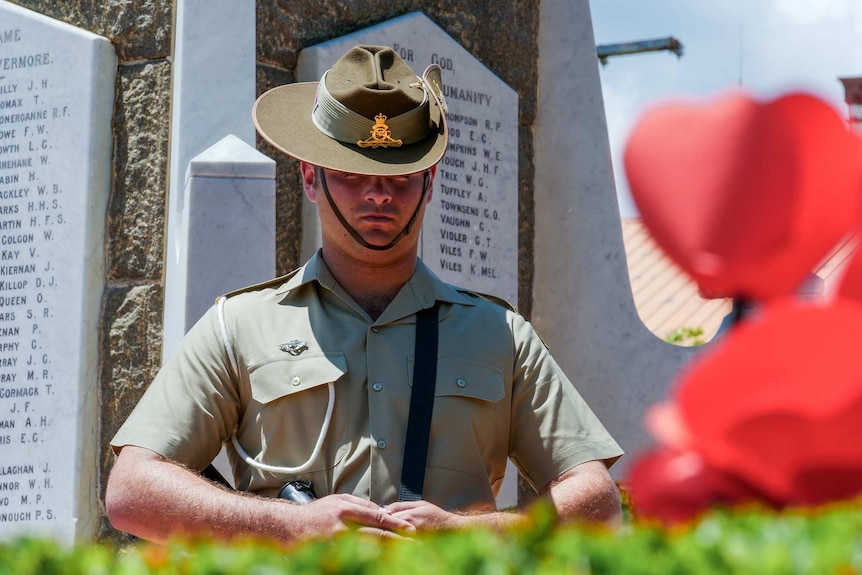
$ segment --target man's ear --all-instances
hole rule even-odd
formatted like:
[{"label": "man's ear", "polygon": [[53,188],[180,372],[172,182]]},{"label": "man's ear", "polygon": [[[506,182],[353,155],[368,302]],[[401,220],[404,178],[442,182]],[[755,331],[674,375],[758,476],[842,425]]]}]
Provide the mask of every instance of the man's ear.
[{"label": "man's ear", "polygon": [[300,167],[304,191],[306,195],[311,202],[316,203],[317,191],[315,167],[307,162],[301,161],[300,163]]},{"label": "man's ear", "polygon": [[429,173],[428,191],[427,191],[425,200],[426,204],[430,204],[433,194],[433,182],[436,174],[437,166],[436,164],[428,169]]}]

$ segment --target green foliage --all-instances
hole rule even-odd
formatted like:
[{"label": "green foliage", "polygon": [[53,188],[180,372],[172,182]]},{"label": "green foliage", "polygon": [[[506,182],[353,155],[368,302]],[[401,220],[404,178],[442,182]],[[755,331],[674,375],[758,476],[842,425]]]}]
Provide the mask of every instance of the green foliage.
[{"label": "green foliage", "polygon": [[556,526],[550,509],[538,505],[532,512],[530,527],[499,533],[481,530],[425,535],[417,541],[384,542],[352,532],[327,541],[311,542],[287,551],[260,543],[212,544],[177,544],[166,547],[141,545],[119,551],[99,544],[65,549],[45,540],[27,539],[0,544],[0,575],[272,575],[286,573],[297,575],[441,575],[520,575],[589,574],[668,575],[681,574],[716,575],[753,574],[766,575],[827,574],[846,575],[862,572],[862,505],[810,513],[790,512],[779,514],[756,510],[733,513],[716,510],[690,526],[666,530],[655,526],[629,523],[616,533],[592,529]]},{"label": "green foliage", "polygon": [[682,346],[693,346],[705,344],[706,342],[703,336],[704,332],[702,328],[698,327],[683,326],[674,330],[672,333],[665,338],[666,342]]}]

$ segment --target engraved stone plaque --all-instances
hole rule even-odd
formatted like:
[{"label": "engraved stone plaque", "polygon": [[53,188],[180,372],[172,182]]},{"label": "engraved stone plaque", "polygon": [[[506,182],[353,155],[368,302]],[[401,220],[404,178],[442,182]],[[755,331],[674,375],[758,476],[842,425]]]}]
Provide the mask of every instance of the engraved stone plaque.
[{"label": "engraved stone plaque", "polygon": [[108,40],[3,1],[0,5],[0,538],[8,539],[26,534],[54,537],[67,543],[93,535],[98,514],[97,496],[99,307],[104,284],[104,225],[111,171],[111,120],[116,63],[115,51]]},{"label": "engraved stone plaque", "polygon": [[[500,297],[517,306],[518,296],[518,94],[422,13],[411,13],[364,30],[303,50],[297,66],[297,78],[301,81],[317,81],[328,68],[354,44],[391,45],[419,75],[428,65],[437,64],[442,68],[450,136],[448,150],[438,168],[432,202],[426,211],[419,253],[425,263],[444,280],[459,286]],[[315,246],[316,238],[305,236],[303,252],[307,256]],[[315,223],[315,218],[305,217],[304,226]]]}]

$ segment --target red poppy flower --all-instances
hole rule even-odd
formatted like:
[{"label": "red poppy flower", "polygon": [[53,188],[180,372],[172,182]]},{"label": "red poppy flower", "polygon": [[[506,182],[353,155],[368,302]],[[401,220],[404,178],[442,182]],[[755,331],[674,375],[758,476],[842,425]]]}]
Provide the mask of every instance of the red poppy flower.
[{"label": "red poppy flower", "polygon": [[842,297],[862,301],[862,253],[857,245],[856,250],[844,270],[838,287],[837,294]]},{"label": "red poppy flower", "polygon": [[826,306],[787,300],[766,306],[759,316],[726,335],[716,348],[684,373],[676,393],[676,407],[688,435],[688,444],[712,467],[739,478],[780,505],[811,505],[862,495],[862,443],[857,439],[862,419],[862,371],[856,335],[862,330],[862,303],[838,299]]},{"label": "red poppy flower", "polygon": [[792,94],[767,102],[759,102],[746,95],[730,95],[709,105],[669,105],[656,109],[641,120],[629,139],[624,160],[631,191],[644,222],[660,246],[698,283],[701,292],[716,297],[739,297],[760,300],[791,294],[833,245],[859,221],[862,184],[862,143],[829,105],[810,95]]},{"label": "red poppy flower", "polygon": [[745,502],[764,502],[762,497],[738,479],[709,465],[696,451],[679,451],[672,448],[659,448],[640,455],[632,466],[627,485],[635,515],[640,519],[657,520],[667,524],[677,524],[693,520],[706,511],[719,505],[738,505]]}]

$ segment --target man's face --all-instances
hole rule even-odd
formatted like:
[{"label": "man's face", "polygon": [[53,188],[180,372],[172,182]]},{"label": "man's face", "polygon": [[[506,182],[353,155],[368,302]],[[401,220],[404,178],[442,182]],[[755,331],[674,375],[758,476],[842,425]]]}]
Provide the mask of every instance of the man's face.
[{"label": "man's face", "polygon": [[[323,169],[332,200],[348,224],[367,242],[376,246],[385,246],[401,233],[412,217],[422,196],[424,181],[424,172],[400,176],[367,176]],[[325,243],[336,241],[346,247],[351,243],[361,248],[348,234],[336,217],[324,196],[321,183],[316,176],[313,166],[302,164],[302,170],[305,190],[310,200],[317,204]],[[412,232],[396,245],[406,247],[415,246],[424,211],[424,205]],[[430,188],[424,200],[425,205],[431,200]],[[430,169],[433,178],[435,168]]]}]

